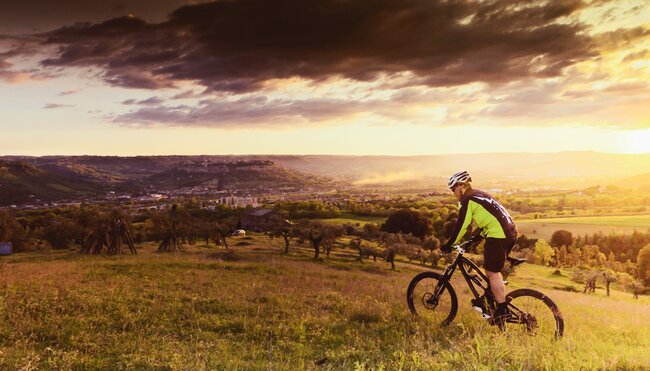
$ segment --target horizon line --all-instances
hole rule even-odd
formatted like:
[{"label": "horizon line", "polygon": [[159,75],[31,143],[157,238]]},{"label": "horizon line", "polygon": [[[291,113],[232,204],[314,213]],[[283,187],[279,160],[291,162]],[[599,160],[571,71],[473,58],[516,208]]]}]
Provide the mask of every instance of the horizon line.
[{"label": "horizon line", "polygon": [[207,157],[211,156],[218,157],[226,157],[230,156],[234,157],[255,156],[259,157],[270,156],[285,157],[300,156],[304,157],[315,156],[346,157],[423,157],[446,156],[458,155],[459,156],[492,155],[501,155],[524,154],[536,155],[573,154],[597,154],[612,155],[635,156],[641,156],[650,155],[650,152],[629,153],[623,152],[611,152],[591,150],[585,150],[581,151],[560,151],[538,152],[528,152],[516,151],[510,152],[506,151],[492,152],[454,152],[423,154],[342,154],[320,153],[303,153],[299,154],[283,153],[245,153],[235,154],[231,153],[227,154],[157,154],[58,154],[0,154],[0,158],[13,157],[28,157],[32,158],[47,157]]}]

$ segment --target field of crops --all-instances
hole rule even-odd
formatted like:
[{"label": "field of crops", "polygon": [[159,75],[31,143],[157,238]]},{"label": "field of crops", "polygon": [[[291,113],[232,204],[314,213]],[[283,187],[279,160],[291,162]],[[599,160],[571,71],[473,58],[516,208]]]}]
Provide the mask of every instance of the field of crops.
[{"label": "field of crops", "polygon": [[571,284],[569,272],[554,276],[551,269],[526,264],[510,280],[510,289],[529,286],[542,290],[558,303],[566,321],[566,335],[561,341],[547,341],[525,335],[496,331],[470,308],[468,292],[456,281],[460,310],[455,322],[443,329],[410,316],[405,301],[405,290],[411,278],[425,268],[399,261],[395,272],[384,261],[355,261],[351,249],[321,261],[312,261],[312,249],[292,247],[289,255],[281,255],[282,241],[258,235],[234,239],[229,250],[212,246],[188,247],[183,253],[157,254],[154,246],[141,246],[138,256],[80,256],[75,251],[24,253],[0,259],[0,369],[157,369],[161,370],[264,369],[622,369],[650,367],[650,322],[650,297],[633,300],[631,294],[617,289],[607,298],[602,289],[591,295],[564,291]]}]

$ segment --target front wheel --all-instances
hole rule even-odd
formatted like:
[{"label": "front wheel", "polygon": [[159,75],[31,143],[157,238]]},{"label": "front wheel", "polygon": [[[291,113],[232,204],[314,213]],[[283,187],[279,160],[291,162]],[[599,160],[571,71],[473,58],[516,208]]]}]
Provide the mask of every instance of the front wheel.
[{"label": "front wheel", "polygon": [[564,333],[564,323],[562,315],[556,304],[548,297],[544,294],[538,291],[530,289],[518,289],[505,296],[512,316],[507,320],[509,330],[513,329],[524,332],[528,334],[546,338],[561,338]]},{"label": "front wheel", "polygon": [[447,325],[452,322],[457,312],[458,305],[456,293],[448,281],[442,280],[443,275],[433,272],[423,272],[414,277],[410,283],[407,290],[407,303],[412,314],[420,316],[440,325]]}]

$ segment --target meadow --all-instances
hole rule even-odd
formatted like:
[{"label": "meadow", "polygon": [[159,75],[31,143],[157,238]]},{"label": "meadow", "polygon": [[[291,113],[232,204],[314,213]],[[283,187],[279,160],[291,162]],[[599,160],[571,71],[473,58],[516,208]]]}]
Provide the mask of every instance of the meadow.
[{"label": "meadow", "polygon": [[570,271],[553,274],[554,269],[525,264],[511,277],[509,289],[532,286],[550,295],[564,313],[566,336],[557,342],[495,330],[469,307],[469,294],[459,280],[455,285],[460,305],[458,317],[449,327],[441,328],[411,316],[406,306],[405,293],[410,278],[426,268],[403,261],[397,262],[397,271],[391,271],[387,262],[355,261],[356,251],[336,249],[330,257],[314,262],[312,249],[292,245],[289,256],[281,254],[283,242],[260,235],[232,239],[229,251],[213,245],[187,247],[184,252],[160,254],[152,244],[141,245],[138,255],[108,256],[83,256],[72,250],[16,254],[0,259],[0,369],[151,369],[162,370],[341,369],[374,370],[441,369],[642,369],[650,367],[650,297],[633,300],[631,294],[615,288],[609,298],[602,289],[591,295],[566,291],[567,286],[579,287],[568,279]]},{"label": "meadow", "polygon": [[572,232],[574,236],[587,234],[591,235],[595,233],[601,232],[605,234],[615,233],[619,234],[624,233],[631,233],[635,231],[642,232],[646,232],[650,231],[650,215],[646,214],[639,215],[599,216],[587,216],[565,217],[522,220],[515,220],[520,234],[524,234],[532,238],[543,238],[549,241],[553,232],[562,229],[567,230]]}]

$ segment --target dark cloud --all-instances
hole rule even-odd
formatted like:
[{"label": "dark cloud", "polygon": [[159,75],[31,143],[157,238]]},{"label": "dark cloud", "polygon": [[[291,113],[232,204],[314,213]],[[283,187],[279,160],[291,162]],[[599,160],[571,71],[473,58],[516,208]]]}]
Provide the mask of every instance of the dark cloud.
[{"label": "dark cloud", "polygon": [[[116,17],[134,14],[153,22],[162,22],[174,10],[191,2],[186,0],[60,0],[2,0],[0,4],[0,33],[20,33],[43,32],[57,28],[63,25],[82,21],[97,22]],[[204,2],[209,0],[198,0]]]},{"label": "dark cloud", "polygon": [[266,80],[299,77],[317,81],[337,76],[359,81],[370,81],[380,76],[410,71],[417,77],[412,83],[434,86],[450,86],[474,82],[500,83],[514,80],[561,75],[565,67],[595,56],[595,45],[585,32],[585,26],[565,20],[585,5],[577,0],[552,2],[521,0],[483,1],[465,0],[450,1],[440,0],[362,0],[352,1],[330,0],[231,0],[183,7],[174,11],[165,23],[148,23],[136,17],[121,17],[97,24],[76,24],[47,33],[48,44],[61,46],[55,56],[42,62],[46,66],[98,66],[104,69],[106,81],[113,85],[149,89],[172,87],[181,80],[195,80],[210,90],[243,93],[263,89]]}]

